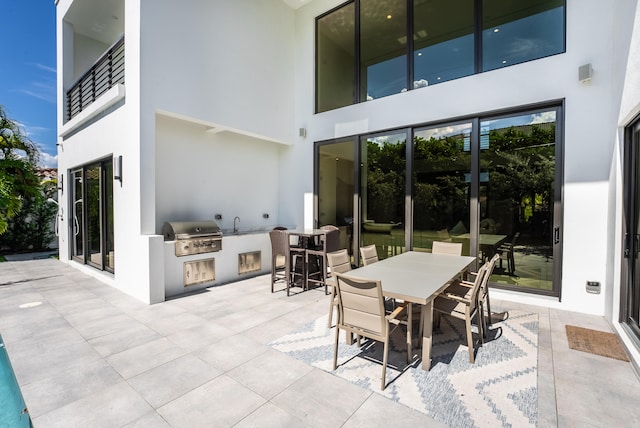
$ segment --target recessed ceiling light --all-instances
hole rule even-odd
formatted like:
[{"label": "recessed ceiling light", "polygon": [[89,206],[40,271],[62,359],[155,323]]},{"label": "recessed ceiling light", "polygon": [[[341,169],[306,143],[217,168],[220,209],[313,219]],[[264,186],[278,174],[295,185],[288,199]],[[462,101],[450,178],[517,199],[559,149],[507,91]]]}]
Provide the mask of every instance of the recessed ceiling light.
[{"label": "recessed ceiling light", "polygon": [[502,64],[506,64],[507,62],[508,61],[504,60],[503,59]]},{"label": "recessed ceiling light", "polygon": [[387,16],[388,21],[390,19],[392,19],[392,15],[390,14],[388,15]]},{"label": "recessed ceiling light", "polygon": [[499,32],[499,28],[496,28],[492,31],[495,33]]},{"label": "recessed ceiling light", "polygon": [[422,52],[417,52],[419,53],[416,55],[421,56],[423,55]]}]

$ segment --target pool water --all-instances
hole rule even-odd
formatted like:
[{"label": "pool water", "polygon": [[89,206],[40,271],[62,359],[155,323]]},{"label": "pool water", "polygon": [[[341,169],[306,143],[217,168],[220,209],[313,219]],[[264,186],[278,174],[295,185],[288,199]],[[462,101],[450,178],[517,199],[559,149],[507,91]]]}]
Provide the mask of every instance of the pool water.
[{"label": "pool water", "polygon": [[0,428],[13,428],[32,427],[31,420],[14,373],[1,335],[0,336]]}]

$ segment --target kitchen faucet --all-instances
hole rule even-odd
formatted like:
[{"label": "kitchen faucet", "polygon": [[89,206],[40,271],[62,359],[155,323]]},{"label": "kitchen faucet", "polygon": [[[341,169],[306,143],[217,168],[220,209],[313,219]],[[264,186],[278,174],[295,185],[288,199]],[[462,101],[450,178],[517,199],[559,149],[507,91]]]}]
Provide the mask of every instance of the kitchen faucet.
[{"label": "kitchen faucet", "polygon": [[237,220],[239,224],[240,220],[240,219],[237,215],[234,219],[234,224],[233,233],[237,233],[238,231],[238,227],[236,225],[236,220]]}]

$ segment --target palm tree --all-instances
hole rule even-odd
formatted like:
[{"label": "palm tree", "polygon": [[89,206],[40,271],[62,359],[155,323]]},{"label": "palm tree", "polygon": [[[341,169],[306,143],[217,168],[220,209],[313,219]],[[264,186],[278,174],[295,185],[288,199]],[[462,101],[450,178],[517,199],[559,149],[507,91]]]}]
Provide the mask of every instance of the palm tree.
[{"label": "palm tree", "polygon": [[39,160],[39,151],[37,147],[24,133],[18,124],[7,117],[4,109],[0,104],[0,234],[4,233],[8,226],[8,220],[18,214],[22,207],[22,202],[25,197],[38,195],[40,187],[39,179],[35,173]]}]

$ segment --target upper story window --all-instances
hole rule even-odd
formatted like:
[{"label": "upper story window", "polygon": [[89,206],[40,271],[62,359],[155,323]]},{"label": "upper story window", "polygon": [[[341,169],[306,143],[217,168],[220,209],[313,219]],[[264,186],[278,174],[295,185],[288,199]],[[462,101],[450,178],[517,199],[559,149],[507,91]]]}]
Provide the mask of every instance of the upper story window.
[{"label": "upper story window", "polygon": [[514,2],[499,0],[353,0],[317,18],[316,27],[316,111],[321,112],[462,77],[565,52],[565,0],[521,0]]}]

